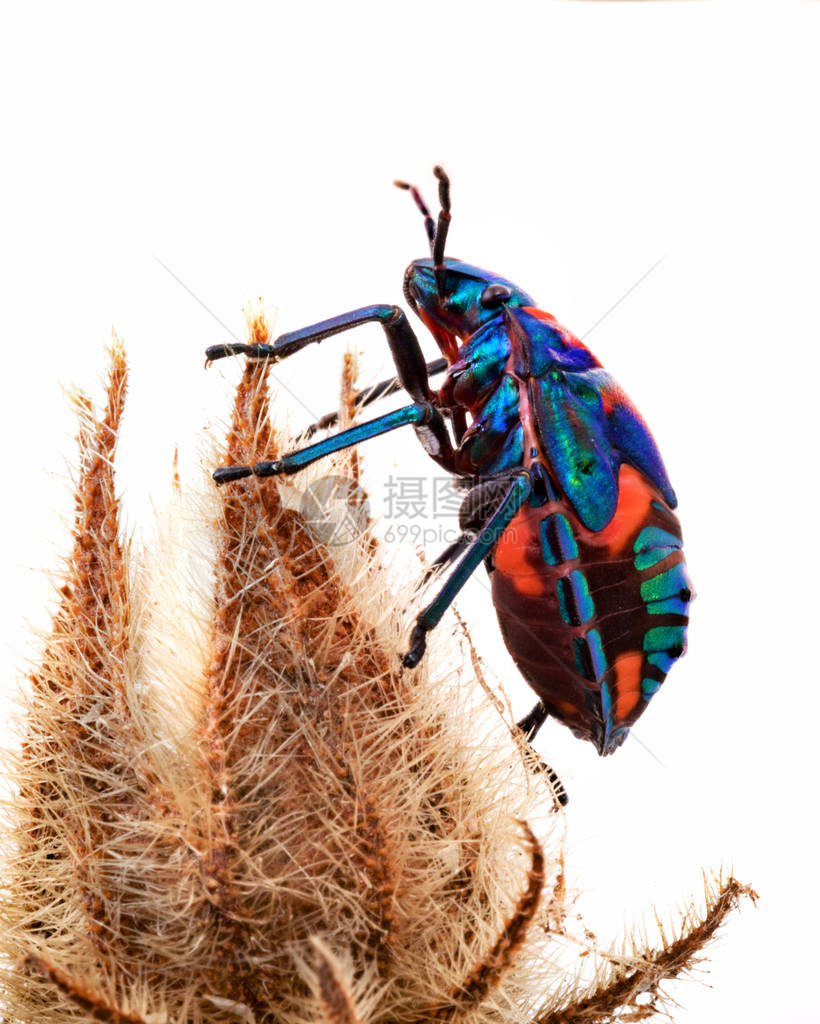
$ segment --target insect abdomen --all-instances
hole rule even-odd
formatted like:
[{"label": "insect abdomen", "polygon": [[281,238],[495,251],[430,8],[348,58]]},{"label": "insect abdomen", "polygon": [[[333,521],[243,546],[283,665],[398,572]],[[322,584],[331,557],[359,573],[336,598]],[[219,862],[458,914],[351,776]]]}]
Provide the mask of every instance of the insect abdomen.
[{"label": "insect abdomen", "polygon": [[685,647],[691,589],[683,557],[679,522],[657,489],[636,469],[624,464],[619,471],[619,499],[614,517],[601,532],[586,530],[565,500],[550,502],[539,507],[525,506],[512,522],[494,552],[493,595],[504,640],[520,671],[551,712],[582,738],[591,740],[602,755],[616,750]]}]

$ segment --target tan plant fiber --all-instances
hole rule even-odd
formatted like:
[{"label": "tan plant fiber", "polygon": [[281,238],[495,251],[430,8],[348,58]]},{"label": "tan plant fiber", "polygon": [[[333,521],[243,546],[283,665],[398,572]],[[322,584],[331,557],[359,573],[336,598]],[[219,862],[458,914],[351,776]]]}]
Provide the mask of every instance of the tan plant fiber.
[{"label": "tan plant fiber", "polygon": [[[131,554],[122,534],[113,465],[128,376],[121,344],[111,348],[106,407],[99,417],[86,397],[75,397],[80,424],[73,546],[59,577],[59,604],[36,671],[21,698],[19,748],[10,760],[14,795],[6,809],[1,948],[4,1022],[208,1022],[361,1024],[442,1020],[544,1024],[640,1019],[659,1010],[660,983],[687,970],[745,889],[732,879],[710,883],[704,913],[690,910],[674,936],[602,954],[568,932],[563,846],[565,823],[537,761],[483,692],[476,653],[434,660],[412,673],[400,669],[408,596],[392,595],[371,530],[343,549],[328,549],[305,522],[289,484],[255,478],[186,490],[178,481],[150,552]],[[289,445],[270,418],[265,364],[248,361],[238,387],[226,446],[209,463],[250,463],[277,456]],[[359,479],[358,453],[325,462],[321,470]],[[354,366],[348,359],[343,378],[342,423],[353,416]],[[249,318],[251,341],[268,341],[268,325],[261,314]]]}]

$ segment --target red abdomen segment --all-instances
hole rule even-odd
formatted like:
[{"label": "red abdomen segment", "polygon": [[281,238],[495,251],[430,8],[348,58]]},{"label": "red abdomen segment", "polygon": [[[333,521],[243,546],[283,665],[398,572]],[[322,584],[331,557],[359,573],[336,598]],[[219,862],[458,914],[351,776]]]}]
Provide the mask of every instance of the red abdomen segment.
[{"label": "red abdomen segment", "polygon": [[693,594],[684,563],[679,522],[659,492],[640,472],[625,464],[619,470],[619,497],[615,515],[605,528],[595,533],[583,527],[567,501],[552,501],[538,507],[528,505],[520,510],[495,548],[493,557],[492,594],[505,643],[520,671],[553,716],[565,723],[578,737],[590,740],[602,755],[611,753],[621,744],[674,663],[685,650],[688,607]]}]

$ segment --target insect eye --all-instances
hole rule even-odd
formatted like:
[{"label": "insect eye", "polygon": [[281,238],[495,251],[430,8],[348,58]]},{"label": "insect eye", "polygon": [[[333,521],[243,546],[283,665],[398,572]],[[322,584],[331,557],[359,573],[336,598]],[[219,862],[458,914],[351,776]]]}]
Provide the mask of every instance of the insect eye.
[{"label": "insect eye", "polygon": [[480,303],[483,308],[488,309],[495,309],[500,307],[503,303],[511,298],[512,294],[511,290],[508,286],[500,284],[490,284],[485,287],[482,292],[480,298]]}]

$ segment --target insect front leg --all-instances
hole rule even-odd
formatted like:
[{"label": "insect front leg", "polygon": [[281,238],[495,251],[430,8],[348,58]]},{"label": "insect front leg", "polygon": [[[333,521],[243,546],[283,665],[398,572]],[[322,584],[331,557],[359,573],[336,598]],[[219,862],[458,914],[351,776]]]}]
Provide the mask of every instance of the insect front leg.
[{"label": "insect front leg", "polygon": [[232,344],[212,346],[206,349],[206,357],[210,362],[230,355],[243,354],[252,358],[271,360],[277,362],[294,354],[309,345],[369,322],[376,322],[383,328],[397,371],[399,383],[416,402],[431,400],[427,367],[417,338],[403,310],[396,305],[372,305],[354,310],[279,336],[272,344]]}]

